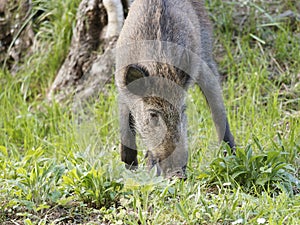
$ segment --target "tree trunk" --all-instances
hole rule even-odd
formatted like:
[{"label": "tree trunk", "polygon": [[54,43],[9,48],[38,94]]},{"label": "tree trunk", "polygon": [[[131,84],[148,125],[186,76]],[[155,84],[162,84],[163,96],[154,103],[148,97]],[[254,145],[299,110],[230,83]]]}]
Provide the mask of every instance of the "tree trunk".
[{"label": "tree trunk", "polygon": [[119,0],[82,0],[77,13],[77,22],[74,30],[69,53],[67,57],[59,70],[55,79],[48,92],[47,97],[50,100],[54,100],[60,102],[70,101],[73,105],[75,111],[83,103],[94,97],[98,96],[99,92],[104,91],[104,87],[112,78],[115,59],[113,48],[114,49],[118,35],[123,23],[124,17],[128,9],[128,2]]},{"label": "tree trunk", "polygon": [[0,0],[0,64],[1,69],[8,68],[12,74],[16,73],[21,62],[25,54],[30,53],[32,49],[31,48],[33,43],[34,35],[31,25],[31,14],[30,16],[31,9],[30,0]]}]

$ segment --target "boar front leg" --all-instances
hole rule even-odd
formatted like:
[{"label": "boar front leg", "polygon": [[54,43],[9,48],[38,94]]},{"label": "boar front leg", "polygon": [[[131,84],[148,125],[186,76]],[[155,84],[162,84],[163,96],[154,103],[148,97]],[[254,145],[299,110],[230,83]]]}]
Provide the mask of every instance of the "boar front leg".
[{"label": "boar front leg", "polygon": [[137,157],[136,138],[136,134],[134,128],[134,120],[130,112],[130,111],[126,105],[122,103],[119,103],[120,123],[120,134],[121,142],[120,146],[121,160],[126,163],[126,168],[129,169],[133,169],[137,168],[138,164]]},{"label": "boar front leg", "polygon": [[205,96],[211,111],[214,123],[219,137],[219,141],[223,141],[229,145],[233,153],[235,152],[235,145],[234,138],[230,130],[225,108],[221,89],[219,81],[219,75],[216,67],[213,61],[207,63],[202,61],[200,73],[198,79],[197,77],[197,82],[200,88]]}]

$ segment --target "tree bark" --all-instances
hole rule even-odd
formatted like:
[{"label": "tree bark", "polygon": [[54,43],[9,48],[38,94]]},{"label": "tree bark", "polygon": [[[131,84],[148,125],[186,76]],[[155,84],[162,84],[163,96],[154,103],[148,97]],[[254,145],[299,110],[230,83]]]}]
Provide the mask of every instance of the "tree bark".
[{"label": "tree bark", "polygon": [[30,53],[34,38],[34,34],[31,25],[31,13],[31,6],[29,0],[0,0],[0,64],[1,69],[8,68],[12,74],[16,73],[19,69],[18,66],[22,60],[25,55]]},{"label": "tree bark", "polygon": [[[78,9],[76,26],[74,30],[69,53],[67,57],[59,70],[55,79],[48,92],[47,97],[50,101],[54,100],[60,102],[72,102],[74,111],[85,102],[97,96],[101,92],[105,91],[104,86],[111,81],[115,60],[114,49],[119,32],[121,28],[120,24],[115,24],[115,22],[123,24],[122,15],[126,14],[128,7],[127,1],[113,0],[82,0]],[[121,15],[115,15],[110,16],[109,12],[117,9],[107,8],[117,6],[119,11],[121,6]],[[112,27],[106,27],[111,23]],[[113,26],[117,27],[114,30]]]}]

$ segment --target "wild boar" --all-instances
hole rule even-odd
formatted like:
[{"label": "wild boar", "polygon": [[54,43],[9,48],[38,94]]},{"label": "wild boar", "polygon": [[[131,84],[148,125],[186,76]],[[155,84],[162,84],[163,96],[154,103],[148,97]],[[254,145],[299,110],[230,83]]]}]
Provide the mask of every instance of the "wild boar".
[{"label": "wild boar", "polygon": [[235,145],[228,123],[219,81],[219,75],[216,64],[212,56],[212,30],[210,22],[202,1],[196,0],[135,0],[132,4],[119,37],[116,50],[116,69],[115,80],[119,95],[119,100],[121,151],[121,160],[126,163],[128,169],[138,167],[136,139],[136,133],[138,133],[147,149],[148,164],[150,168],[156,166],[158,174],[166,176],[175,176],[184,177],[188,159],[187,126],[185,95],[188,88],[195,83],[200,87],[209,105],[218,135],[219,141],[225,141],[234,151]]}]

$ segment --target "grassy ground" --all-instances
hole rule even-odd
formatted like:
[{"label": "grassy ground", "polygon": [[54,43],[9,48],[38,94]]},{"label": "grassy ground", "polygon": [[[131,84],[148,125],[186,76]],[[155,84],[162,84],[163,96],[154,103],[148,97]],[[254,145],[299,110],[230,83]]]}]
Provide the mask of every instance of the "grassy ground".
[{"label": "grassy ground", "polygon": [[[187,180],[165,180],[146,171],[142,168],[135,172],[126,171],[120,161],[118,151],[118,128],[115,86],[111,84],[108,96],[100,96],[97,102],[91,105],[89,115],[80,115],[81,124],[77,123],[79,115],[73,115],[69,108],[47,103],[43,100],[47,89],[67,52],[77,1],[66,0],[61,3],[57,1],[38,1],[47,13],[47,19],[37,24],[36,53],[25,60],[19,73],[13,76],[8,71],[0,71],[0,224],[213,224],[300,224],[299,166],[300,158],[300,35],[299,13],[299,2],[291,0],[261,1],[231,1],[211,0],[207,2],[215,28],[215,55],[224,78],[223,87],[230,123],[238,145],[237,155],[223,158],[221,148],[216,143],[215,133],[208,108],[198,88],[194,88],[189,91],[188,107],[189,129],[189,146],[190,154]],[[295,14],[281,14],[290,10]],[[142,150],[139,159],[143,163]]]}]

